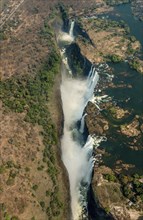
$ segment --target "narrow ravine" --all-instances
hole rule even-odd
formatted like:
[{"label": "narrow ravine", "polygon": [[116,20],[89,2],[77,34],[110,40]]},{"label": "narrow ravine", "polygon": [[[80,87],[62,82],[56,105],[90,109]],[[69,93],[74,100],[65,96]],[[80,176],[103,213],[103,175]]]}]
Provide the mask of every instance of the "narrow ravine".
[{"label": "narrow ravine", "polygon": [[[62,68],[62,75],[61,94],[62,102],[64,117],[64,125],[63,136],[61,141],[62,149],[62,159],[68,172],[70,184],[71,205],[72,215],[71,220],[87,219],[88,214],[87,207],[87,193],[90,185],[93,168],[95,160],[93,156],[93,149],[94,139],[89,135],[85,138],[84,131],[84,116],[85,118],[84,110],[89,100],[93,98],[94,89],[97,83],[99,77],[97,72],[94,66],[92,64],[87,78],[83,78],[73,77],[70,69],[65,56],[65,46],[61,46],[61,53],[63,61]],[[72,21],[69,33],[60,33],[59,40],[62,45],[71,44],[74,40],[73,30],[74,28],[74,21]]]}]

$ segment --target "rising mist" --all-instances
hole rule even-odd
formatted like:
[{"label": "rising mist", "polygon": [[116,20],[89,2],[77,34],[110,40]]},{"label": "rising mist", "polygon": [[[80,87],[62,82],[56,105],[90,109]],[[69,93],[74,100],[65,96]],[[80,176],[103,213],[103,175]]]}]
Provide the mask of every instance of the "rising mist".
[{"label": "rising mist", "polygon": [[[62,70],[62,74],[61,95],[63,108],[64,118],[64,127],[63,136],[61,141],[62,149],[62,159],[64,163],[69,175],[70,187],[71,200],[72,218],[74,220],[79,220],[83,212],[83,209],[87,209],[87,193],[91,180],[91,176],[93,168],[94,163],[94,159],[92,155],[93,151],[93,139],[89,135],[85,143],[83,140],[84,122],[84,118],[83,113],[86,106],[89,100],[93,97],[94,89],[97,83],[98,79],[98,74],[93,66],[92,66],[88,76],[86,79],[78,79],[73,78],[71,74],[69,74],[69,65],[63,62]],[[63,33],[63,39],[61,33],[60,37],[60,42],[61,40],[65,41],[65,39],[74,40],[73,31],[74,26],[74,22],[72,22],[71,25],[69,37],[67,37],[67,33]],[[81,125],[79,128],[76,124],[81,120]],[[66,60],[64,56],[63,61]],[[63,52],[65,50],[62,48]],[[76,133],[76,138],[74,137]]]}]

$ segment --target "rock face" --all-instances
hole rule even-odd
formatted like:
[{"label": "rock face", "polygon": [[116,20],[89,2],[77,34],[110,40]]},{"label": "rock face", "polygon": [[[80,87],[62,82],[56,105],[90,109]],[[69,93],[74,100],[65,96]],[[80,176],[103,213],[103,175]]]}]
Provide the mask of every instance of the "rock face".
[{"label": "rock face", "polygon": [[72,71],[74,75],[78,75],[80,76],[82,74],[87,74],[89,71],[91,67],[91,63],[89,62],[87,58],[82,55],[79,47],[76,43],[73,43],[68,46],[67,45],[66,53],[68,61],[69,66]]},{"label": "rock face", "polygon": [[82,37],[81,36],[77,38],[77,41],[80,46],[81,50],[81,53],[85,55],[91,62],[101,63],[107,61],[105,60],[109,59],[114,62],[119,62],[125,59],[128,59],[129,53],[128,54],[129,48],[129,44],[133,51],[134,50],[138,51],[141,47],[139,42],[135,41],[134,43],[129,39],[126,38],[126,31],[120,23],[106,19],[102,19],[98,17],[95,16],[94,19],[87,19],[81,18],[80,22],[84,29],[87,33],[90,39],[90,41],[86,40]]},{"label": "rock face", "polygon": [[[27,220],[36,219],[40,220],[55,219],[70,219],[70,204],[69,187],[67,173],[61,160],[60,149],[60,139],[62,132],[62,112],[60,96],[60,57],[59,60],[59,66],[58,71],[53,69],[53,78],[49,78],[53,63],[57,64],[58,60],[53,61],[53,59],[58,52],[55,36],[51,30],[49,20],[50,14],[50,6],[52,2],[42,2],[36,1],[27,3],[24,1],[23,3],[12,16],[12,20],[7,22],[3,30],[7,38],[2,40],[2,64],[1,73],[2,79],[0,83],[1,89],[1,93],[3,97],[0,109],[1,147],[0,148],[1,155],[0,166],[0,219],[14,219]],[[12,104],[17,103],[14,108],[7,106],[5,101],[8,93],[11,95]],[[51,84],[51,89],[46,85],[41,87],[42,69],[46,59],[45,71],[43,75],[44,83]],[[6,2],[3,14],[8,11],[9,4],[13,3],[13,12],[16,0]],[[26,115],[31,112],[29,119],[33,117],[33,122],[30,120],[26,120]],[[39,87],[44,92],[37,92],[36,99],[34,99],[35,93]],[[39,120],[35,123],[34,121],[39,114]],[[42,108],[44,99],[46,106]],[[51,49],[53,57],[49,55]],[[50,72],[47,67],[49,61]],[[36,79],[39,86],[35,87],[36,83]],[[47,57],[51,58],[47,62]],[[35,77],[38,73],[40,77]],[[6,91],[3,87],[7,86]],[[50,120],[46,121],[50,116]],[[40,93],[40,98],[37,97]],[[35,112],[38,112],[36,117]],[[48,131],[51,131],[50,136]],[[32,105],[34,110],[32,112]],[[22,109],[22,103],[24,104]]]},{"label": "rock face", "polygon": [[126,200],[123,196],[120,189],[120,184],[116,182],[109,182],[103,178],[103,175],[108,173],[108,174],[112,175],[113,173],[113,172],[110,168],[103,166],[99,167],[101,168],[96,168],[94,172],[95,173],[93,178],[92,183],[93,189],[95,193],[95,197],[96,197],[98,201],[100,206],[104,208],[104,209],[108,214],[110,213],[115,220],[131,220],[129,213],[126,206]]},{"label": "rock face", "polygon": [[133,209],[129,209],[129,202],[122,194],[121,190],[121,186],[116,180],[112,181],[106,180],[103,176],[108,174],[109,175],[111,176],[114,175],[112,170],[110,168],[103,166],[98,167],[100,168],[95,168],[94,173],[95,173],[93,178],[92,183],[93,189],[95,193],[95,196],[100,206],[100,207],[104,208],[105,211],[113,217],[113,219],[118,220],[136,220],[140,216],[138,211],[137,211]]},{"label": "rock face", "polygon": [[88,127],[88,130],[90,134],[94,134],[98,136],[100,135],[104,135],[106,130],[108,130],[108,122],[102,115],[99,111],[98,109],[93,103],[89,102],[86,108],[87,115],[85,119],[87,127]]},{"label": "rock face", "polygon": [[138,120],[133,120],[130,124],[122,126],[121,127],[121,132],[125,135],[129,136],[130,137],[137,137],[141,133],[139,128],[139,124]]},{"label": "rock face", "polygon": [[[114,77],[111,81],[104,78],[104,71],[99,71],[100,79],[95,91],[95,101],[98,100],[96,97],[105,96],[109,97],[109,99],[93,103],[89,102],[85,110],[87,114],[85,120],[89,133],[94,136],[103,136],[107,137],[107,142],[103,144],[97,149],[95,149],[95,154],[98,161],[95,165],[92,186],[96,200],[100,207],[101,207],[116,220],[137,220],[142,213],[141,196],[138,201],[134,191],[131,190],[129,185],[134,183],[128,183],[128,187],[132,192],[134,197],[137,202],[131,202],[133,200],[125,194],[123,189],[124,185],[118,178],[122,173],[136,172],[136,166],[137,162],[136,165],[132,159],[126,157],[135,157],[142,162],[142,159],[136,156],[143,152],[141,136],[143,131],[143,115],[138,113],[136,106],[131,103],[134,98],[133,93],[135,85],[129,78],[130,76],[129,69],[124,65],[120,76],[117,75],[120,68],[115,69]],[[77,43],[81,48],[81,53],[85,56],[92,62],[104,62],[107,54],[112,56],[111,58],[112,62],[120,62],[119,58],[128,59],[128,50],[127,45],[130,40],[120,41],[121,35],[124,39],[125,34],[124,30],[116,24],[114,28],[110,28],[106,36],[106,27],[100,26],[101,21],[97,19],[97,24],[95,19],[91,19],[82,20],[83,24],[85,23],[85,29],[90,37],[94,45],[83,39],[82,37],[77,39]],[[138,50],[140,46],[139,42],[136,41],[134,45],[132,41],[131,43],[132,48]],[[117,177],[117,181],[105,179],[106,174]],[[115,38],[110,39],[108,35],[111,30],[112,34],[116,32]],[[125,96],[122,94],[124,91],[129,95]],[[115,49],[115,48],[123,48],[119,51]],[[108,45],[112,42],[113,48]],[[106,68],[105,73],[109,73]],[[107,44],[109,51],[106,49]],[[99,110],[98,106],[102,109],[103,110]],[[132,178],[130,174],[128,178]],[[115,41],[115,44],[111,41]],[[119,33],[120,37],[117,36]],[[122,42],[124,45],[121,46]],[[110,23],[111,27],[112,23]]]}]

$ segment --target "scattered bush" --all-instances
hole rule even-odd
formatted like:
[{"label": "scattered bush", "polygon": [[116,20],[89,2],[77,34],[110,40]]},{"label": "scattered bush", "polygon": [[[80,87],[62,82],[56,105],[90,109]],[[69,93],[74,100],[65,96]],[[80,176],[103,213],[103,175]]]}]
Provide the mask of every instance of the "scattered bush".
[{"label": "scattered bush", "polygon": [[[45,22],[44,26],[40,33],[41,38],[46,38],[48,43],[49,49],[49,54],[47,59],[42,66],[40,71],[32,75],[13,76],[10,78],[0,82],[0,90],[1,92],[0,97],[2,100],[4,105],[13,111],[18,113],[25,112],[25,121],[33,124],[37,124],[42,126],[43,130],[41,133],[43,136],[43,143],[45,147],[43,154],[43,160],[48,167],[48,172],[55,187],[57,180],[57,175],[58,171],[55,162],[55,153],[53,149],[53,145],[57,144],[57,133],[55,127],[52,122],[50,114],[48,110],[48,102],[50,97],[54,82],[55,77],[57,73],[59,73],[61,63],[61,59],[56,47],[54,41],[52,40],[54,35],[49,25]],[[8,185],[14,185],[14,180],[15,174],[11,172],[11,176],[8,179],[6,183]],[[9,168],[16,167],[12,161],[8,161],[5,167]],[[45,202],[41,200],[40,204],[43,209],[45,208]],[[39,186],[35,185],[31,188],[36,191]],[[42,170],[45,166],[39,166],[37,170]],[[4,169],[3,167],[0,167],[0,173],[3,173]],[[27,166],[25,169],[26,173],[30,170]],[[56,208],[56,215],[59,211]],[[56,193],[58,197],[58,189]],[[35,219],[33,216],[31,220]]]},{"label": "scattered bush", "polygon": [[2,164],[0,167],[0,174],[3,174],[5,172],[5,168]]},{"label": "scattered bush", "polygon": [[40,201],[40,205],[42,208],[43,210],[45,207],[45,202],[44,201]]},{"label": "scattered bush", "polygon": [[143,184],[142,179],[143,181],[143,176],[141,176],[137,174],[132,175],[132,176],[120,174],[119,177],[120,182],[121,182],[122,187],[122,191],[124,195],[124,196],[131,200],[131,201],[135,203],[136,202],[140,199],[142,202],[143,196]]},{"label": "scattered bush", "polygon": [[104,178],[110,182],[115,182],[117,180],[114,174],[104,174]]},{"label": "scattered bush", "polygon": [[35,186],[34,184],[32,188],[35,192],[38,188],[38,185],[35,184]]},{"label": "scattered bush", "polygon": [[19,218],[15,216],[14,216],[10,219],[13,220],[19,220]]},{"label": "scattered bush", "polygon": [[29,169],[31,168],[27,167],[25,169],[26,172],[29,172],[31,170]]},{"label": "scattered bush", "polygon": [[136,70],[139,71],[140,65],[140,63],[136,60],[132,60],[130,63],[131,68]]},{"label": "scattered bush", "polygon": [[116,55],[112,55],[110,56],[109,57],[109,58],[112,62],[117,63],[122,61],[122,58],[120,56]]}]

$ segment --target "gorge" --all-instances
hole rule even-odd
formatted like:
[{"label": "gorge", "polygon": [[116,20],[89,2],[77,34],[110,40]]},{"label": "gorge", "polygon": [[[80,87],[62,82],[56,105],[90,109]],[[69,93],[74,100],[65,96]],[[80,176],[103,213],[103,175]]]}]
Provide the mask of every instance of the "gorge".
[{"label": "gorge", "polygon": [[[119,6],[114,6],[117,1],[112,0],[68,1],[41,1],[35,0],[29,2],[25,1],[3,27],[0,36],[2,51],[1,59],[2,63],[0,87],[1,127],[1,137],[2,143],[0,147],[1,152],[0,169],[0,219],[5,220],[126,220],[141,220],[143,216],[143,133],[143,88],[142,84],[143,62],[142,43],[143,37],[143,22],[133,16],[134,11],[132,3],[138,2],[136,10],[142,0],[133,0],[129,3],[125,4],[128,0],[118,0]],[[18,1],[4,0],[2,15],[8,15]],[[140,13],[142,16],[142,10],[140,6]]]},{"label": "gorge", "polygon": [[[69,74],[65,64],[63,64],[62,69],[62,74],[61,95],[63,107],[64,117],[64,127],[63,136],[61,141],[62,147],[62,155],[63,161],[65,165],[69,175],[70,184],[71,202],[72,215],[74,220],[78,220],[82,215],[87,215],[87,191],[88,191],[91,179],[92,171],[94,163],[94,159],[92,154],[93,152],[93,139],[90,135],[87,137],[85,142],[83,135],[84,127],[84,110],[86,106],[88,101],[92,98],[94,91],[96,85],[98,80],[98,74],[93,66],[92,66],[87,78],[81,79],[77,77],[75,78]],[[74,39],[73,33],[74,23],[75,22],[71,22],[71,27],[69,33],[69,38]],[[76,125],[80,120],[80,126]],[[85,213],[82,212],[85,211]]]}]

